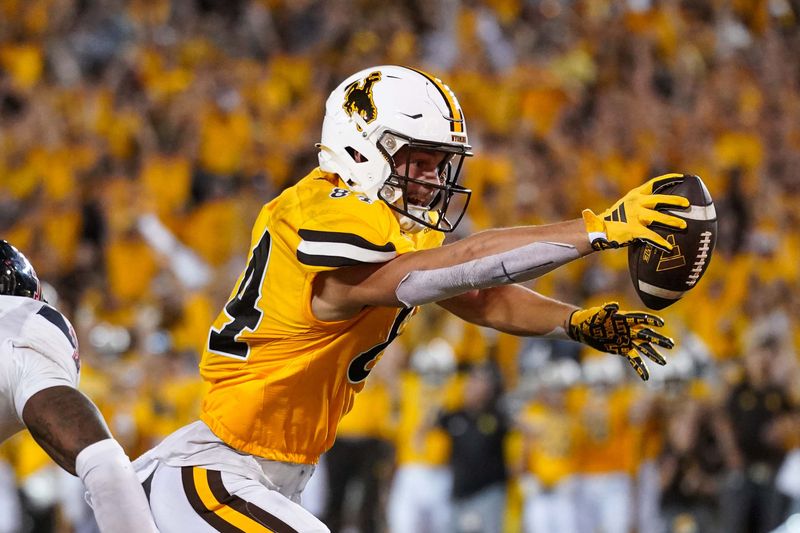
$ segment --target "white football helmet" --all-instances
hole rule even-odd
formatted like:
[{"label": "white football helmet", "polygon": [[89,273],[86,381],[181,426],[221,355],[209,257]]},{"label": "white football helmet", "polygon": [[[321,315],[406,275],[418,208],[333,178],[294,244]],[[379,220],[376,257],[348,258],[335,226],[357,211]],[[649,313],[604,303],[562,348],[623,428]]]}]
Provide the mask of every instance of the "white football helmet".
[{"label": "white football helmet", "polygon": [[[456,184],[464,158],[472,155],[468,141],[463,113],[454,93],[437,78],[420,71],[400,66],[377,66],[360,71],[347,78],[329,96],[323,123],[319,156],[320,168],[324,171],[338,174],[352,190],[363,194],[372,200],[384,200],[396,213],[404,231],[414,232],[426,227],[446,232],[453,231],[463,217],[472,191]],[[407,171],[402,175],[396,170],[403,161],[395,161],[395,156],[404,145],[410,149],[441,152],[447,155],[440,167],[440,186],[410,178]],[[411,181],[439,191],[428,205],[413,205],[407,194],[407,186]],[[448,209],[455,194],[463,195],[462,206],[456,215],[448,219]]]}]

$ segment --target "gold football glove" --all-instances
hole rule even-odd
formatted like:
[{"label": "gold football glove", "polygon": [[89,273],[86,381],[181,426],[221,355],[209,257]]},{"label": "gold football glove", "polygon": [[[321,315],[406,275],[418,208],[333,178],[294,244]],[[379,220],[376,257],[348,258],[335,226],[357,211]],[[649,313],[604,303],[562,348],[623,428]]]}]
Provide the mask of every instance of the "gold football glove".
[{"label": "gold football glove", "polygon": [[674,229],[684,229],[687,223],[682,219],[656,210],[655,207],[670,207],[685,208],[689,206],[689,200],[681,196],[658,194],[652,192],[659,187],[684,180],[683,174],[666,174],[652,179],[645,184],[630,191],[610,208],[598,215],[586,208],[582,214],[592,246],[596,251],[628,245],[634,240],[641,240],[668,251],[672,250],[672,244],[648,227],[652,224],[657,223]]},{"label": "gold football glove", "polygon": [[654,331],[649,327],[662,327],[664,323],[660,317],[642,312],[620,312],[617,302],[610,302],[598,307],[577,310],[572,313],[569,320],[568,334],[573,339],[601,351],[624,356],[642,380],[649,380],[649,372],[640,354],[644,355],[659,365],[665,365],[666,361],[652,345],[670,349],[674,346],[674,341]]}]

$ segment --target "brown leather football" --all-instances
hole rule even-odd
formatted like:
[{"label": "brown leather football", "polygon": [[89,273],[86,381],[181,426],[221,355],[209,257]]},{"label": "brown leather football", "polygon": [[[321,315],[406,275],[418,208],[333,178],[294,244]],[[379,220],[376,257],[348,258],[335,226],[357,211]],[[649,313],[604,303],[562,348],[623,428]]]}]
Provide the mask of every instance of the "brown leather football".
[{"label": "brown leather football", "polygon": [[717,217],[713,201],[705,185],[698,176],[686,174],[681,182],[664,185],[653,193],[683,196],[691,202],[687,209],[671,208],[658,208],[658,210],[683,218],[687,223],[685,230],[676,230],[653,224],[651,228],[675,246],[671,252],[666,252],[651,245],[640,242],[633,243],[628,250],[628,262],[631,278],[637,293],[642,301],[648,308],[656,310],[665,308],[678,300],[698,283],[708,267],[716,241],[718,228]]}]

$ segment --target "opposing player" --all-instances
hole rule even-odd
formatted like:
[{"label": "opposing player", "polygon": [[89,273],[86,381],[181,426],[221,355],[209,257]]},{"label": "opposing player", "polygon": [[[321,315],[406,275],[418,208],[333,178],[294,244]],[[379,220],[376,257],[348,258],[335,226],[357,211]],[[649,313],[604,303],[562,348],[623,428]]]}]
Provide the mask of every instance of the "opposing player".
[{"label": "opposing player", "polygon": [[144,493],[122,448],[111,435],[100,413],[90,399],[77,390],[80,367],[77,339],[70,323],[63,315],[42,300],[40,283],[33,268],[24,255],[4,240],[0,240],[0,443],[26,427],[36,441],[58,465],[83,481],[100,530],[112,533],[157,532]]},{"label": "opposing player", "polygon": [[682,219],[654,210],[655,206],[687,207],[685,198],[652,194],[654,185],[681,178],[677,174],[660,177],[634,190],[601,215],[585,210],[583,218],[549,225],[490,230],[442,247],[444,236],[459,224],[472,193],[457,182],[465,158],[472,156],[463,113],[452,91],[435,77],[415,69],[382,65],[353,74],[334,90],[327,101],[317,169],[263,207],[254,227],[248,263],[210,332],[200,367],[208,386],[200,420],[179,430],[133,464],[151,491],[151,508],[161,531],[327,531],[326,527],[296,504],[319,456],[333,444],[337,425],[380,356],[420,305],[434,302],[467,321],[517,335],[557,335],[626,357],[645,380],[648,374],[640,353],[663,365],[657,346],[672,348],[672,341],[652,330],[663,322],[650,314],[621,312],[615,303],[584,310],[544,297],[520,285],[595,250],[626,245],[638,238],[668,249],[671,245],[647,227],[654,222],[671,227],[685,227]]}]

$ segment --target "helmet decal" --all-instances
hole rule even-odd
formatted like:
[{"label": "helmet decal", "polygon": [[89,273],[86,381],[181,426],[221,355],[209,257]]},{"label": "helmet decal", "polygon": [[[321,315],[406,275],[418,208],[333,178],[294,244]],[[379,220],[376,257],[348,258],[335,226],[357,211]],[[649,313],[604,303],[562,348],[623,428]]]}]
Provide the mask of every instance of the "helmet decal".
[{"label": "helmet decal", "polygon": [[[368,125],[376,119],[378,114],[376,106],[373,99],[373,85],[382,79],[382,75],[380,71],[375,71],[371,73],[362,81],[357,80],[348,85],[345,89],[343,108],[347,114],[351,116],[354,112],[359,114]],[[358,130],[361,131],[361,127],[357,126]]]},{"label": "helmet decal", "polygon": [[462,142],[466,143],[466,137],[464,134],[464,122],[463,113],[454,94],[451,89],[447,86],[438,78],[428,73],[421,70],[408,67],[418,73],[430,81],[446,102],[448,109],[451,132],[456,133],[460,133],[463,135],[453,135],[451,139],[455,142]]}]

